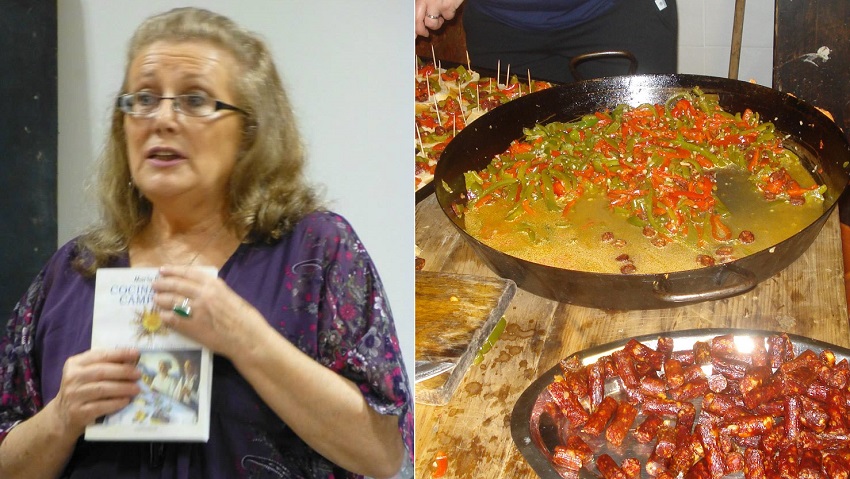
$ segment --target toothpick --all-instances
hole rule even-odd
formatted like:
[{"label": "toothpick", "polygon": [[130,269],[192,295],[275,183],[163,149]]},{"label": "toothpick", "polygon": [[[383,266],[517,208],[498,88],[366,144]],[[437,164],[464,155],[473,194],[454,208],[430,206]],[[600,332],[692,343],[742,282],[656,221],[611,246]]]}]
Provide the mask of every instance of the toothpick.
[{"label": "toothpick", "polygon": [[419,145],[420,151],[425,156],[425,152],[423,143],[421,138],[420,129],[419,125],[417,123],[416,128],[416,132],[417,138]]},{"label": "toothpick", "polygon": [[435,110],[437,115],[438,122],[441,126],[442,122],[438,104],[436,97],[436,95],[435,95],[431,98],[433,98],[433,102],[435,106]]},{"label": "toothpick", "polygon": [[456,127],[456,115],[454,112],[452,115],[452,122],[453,132],[452,137],[456,136],[457,132]]},{"label": "toothpick", "polygon": [[467,63],[468,68],[466,68],[470,71],[472,70],[471,68],[471,64],[469,54],[467,49],[466,53]]},{"label": "toothpick", "polygon": [[497,86],[500,79],[500,60],[497,60],[497,74],[496,78],[497,82]]},{"label": "toothpick", "polygon": [[477,107],[479,111],[481,110],[480,101],[479,84],[480,83],[476,82],[476,93]]},{"label": "toothpick", "polygon": [[506,87],[509,86],[510,74],[510,64],[508,64],[506,74],[506,80],[505,85]]},{"label": "toothpick", "polygon": [[431,44],[432,58],[436,67],[437,61],[435,53],[434,46],[435,45]]},{"label": "toothpick", "polygon": [[529,93],[533,92],[532,91],[532,82],[530,74],[530,70],[531,69],[527,70],[528,81],[529,89]]}]

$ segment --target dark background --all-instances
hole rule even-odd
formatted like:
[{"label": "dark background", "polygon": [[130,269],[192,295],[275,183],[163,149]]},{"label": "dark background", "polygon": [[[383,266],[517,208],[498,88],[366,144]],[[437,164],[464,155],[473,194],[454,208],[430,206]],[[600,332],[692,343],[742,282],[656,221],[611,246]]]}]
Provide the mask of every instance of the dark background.
[{"label": "dark background", "polygon": [[0,319],[3,324],[14,306],[45,262],[56,249],[57,231],[57,20],[55,1],[35,0],[0,0]]}]

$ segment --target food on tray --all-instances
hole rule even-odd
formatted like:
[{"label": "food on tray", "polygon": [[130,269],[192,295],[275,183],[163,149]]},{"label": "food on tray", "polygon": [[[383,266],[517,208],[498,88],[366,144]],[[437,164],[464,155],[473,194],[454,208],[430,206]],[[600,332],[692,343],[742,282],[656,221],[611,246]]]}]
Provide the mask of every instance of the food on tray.
[{"label": "food on tray", "polygon": [[674,94],[665,104],[621,105],[568,122],[543,123],[524,130],[524,138],[513,141],[507,151],[496,156],[485,169],[465,173],[467,205],[462,209],[466,230],[478,240],[499,251],[534,262],[568,269],[604,273],[659,273],[685,270],[728,262],[772,246],[794,235],[823,214],[825,185],[818,184],[783,135],[749,109],[736,114],[723,111],[716,96],[694,89]]},{"label": "food on tray", "polygon": [[724,477],[765,478],[777,477],[836,478],[850,475],[850,364],[827,349],[817,353],[808,348],[795,355],[794,345],[785,333],[762,337],[737,337],[730,334],[717,336],[685,350],[674,350],[672,338],[660,336],[654,349],[633,339],[622,348],[586,364],[573,356],[561,361],[561,372],[547,388],[542,415],[548,415],[558,429],[559,444],[550,448],[549,460],[562,477],[587,477],[579,473],[600,474],[604,479],[637,477],[716,479]]},{"label": "food on tray", "polygon": [[479,73],[461,66],[444,69],[430,63],[418,64],[416,79],[415,106],[416,121],[415,154],[416,158],[415,177],[415,189],[418,190],[432,181],[436,165],[444,148],[453,137],[467,125],[491,109],[528,93],[551,87],[551,83],[531,80],[521,81],[518,77],[507,72],[505,84],[500,84],[498,78],[482,77]]}]

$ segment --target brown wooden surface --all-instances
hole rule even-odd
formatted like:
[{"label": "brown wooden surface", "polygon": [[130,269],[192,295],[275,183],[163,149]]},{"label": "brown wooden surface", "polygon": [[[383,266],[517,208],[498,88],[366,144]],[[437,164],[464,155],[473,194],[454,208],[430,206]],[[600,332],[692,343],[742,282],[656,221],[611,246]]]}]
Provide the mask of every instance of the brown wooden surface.
[{"label": "brown wooden surface", "polygon": [[[444,406],[416,405],[416,478],[427,478],[430,474],[429,466],[438,451],[446,451],[449,459],[447,478],[481,478],[496,479],[535,478],[535,474],[512,442],[509,425],[510,415],[516,401],[529,384],[561,359],[574,352],[616,340],[640,335],[696,328],[725,327],[786,331],[850,348],[850,327],[848,323],[838,214],[833,214],[811,248],[789,267],[745,295],[696,305],[653,311],[610,312],[558,303],[518,290],[505,314],[507,325],[501,337],[482,362],[467,371],[450,401]],[[495,276],[465,243],[445,216],[432,195],[418,204],[416,210],[416,240],[425,261],[425,270],[486,276]]]},{"label": "brown wooden surface", "polygon": [[427,271],[421,271],[416,273],[416,343],[415,347],[416,361],[449,361],[456,365],[452,371],[416,384],[415,394],[417,404],[443,405],[447,403],[473,362],[477,353],[501,318],[517,289],[513,281],[495,277],[486,277]]}]

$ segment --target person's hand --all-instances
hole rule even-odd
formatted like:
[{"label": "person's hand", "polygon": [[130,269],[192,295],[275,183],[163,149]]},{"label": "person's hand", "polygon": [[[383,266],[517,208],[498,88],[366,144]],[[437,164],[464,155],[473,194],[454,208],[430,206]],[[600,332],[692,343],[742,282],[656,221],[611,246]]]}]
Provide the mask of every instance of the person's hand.
[{"label": "person's hand", "polygon": [[116,412],[127,405],[141,391],[136,382],[142,376],[137,367],[139,352],[131,349],[116,349],[114,350],[92,350],[70,357],[64,364],[60,386],[56,397],[50,404],[59,426],[65,431],[77,437],[84,432],[86,426],[93,423],[99,417]]},{"label": "person's hand", "polygon": [[[155,305],[160,309],[160,315],[165,325],[209,348],[214,352],[229,358],[253,344],[257,334],[262,334],[268,324],[257,310],[229,287],[224,281],[197,268],[173,266],[165,266],[160,269],[160,275],[153,283]],[[185,303],[190,308],[189,315],[184,317],[174,312],[174,306],[181,306]]]},{"label": "person's hand", "polygon": [[430,30],[436,30],[442,27],[443,23],[447,20],[454,18],[456,11],[464,0],[415,0],[415,33],[428,38]]}]

